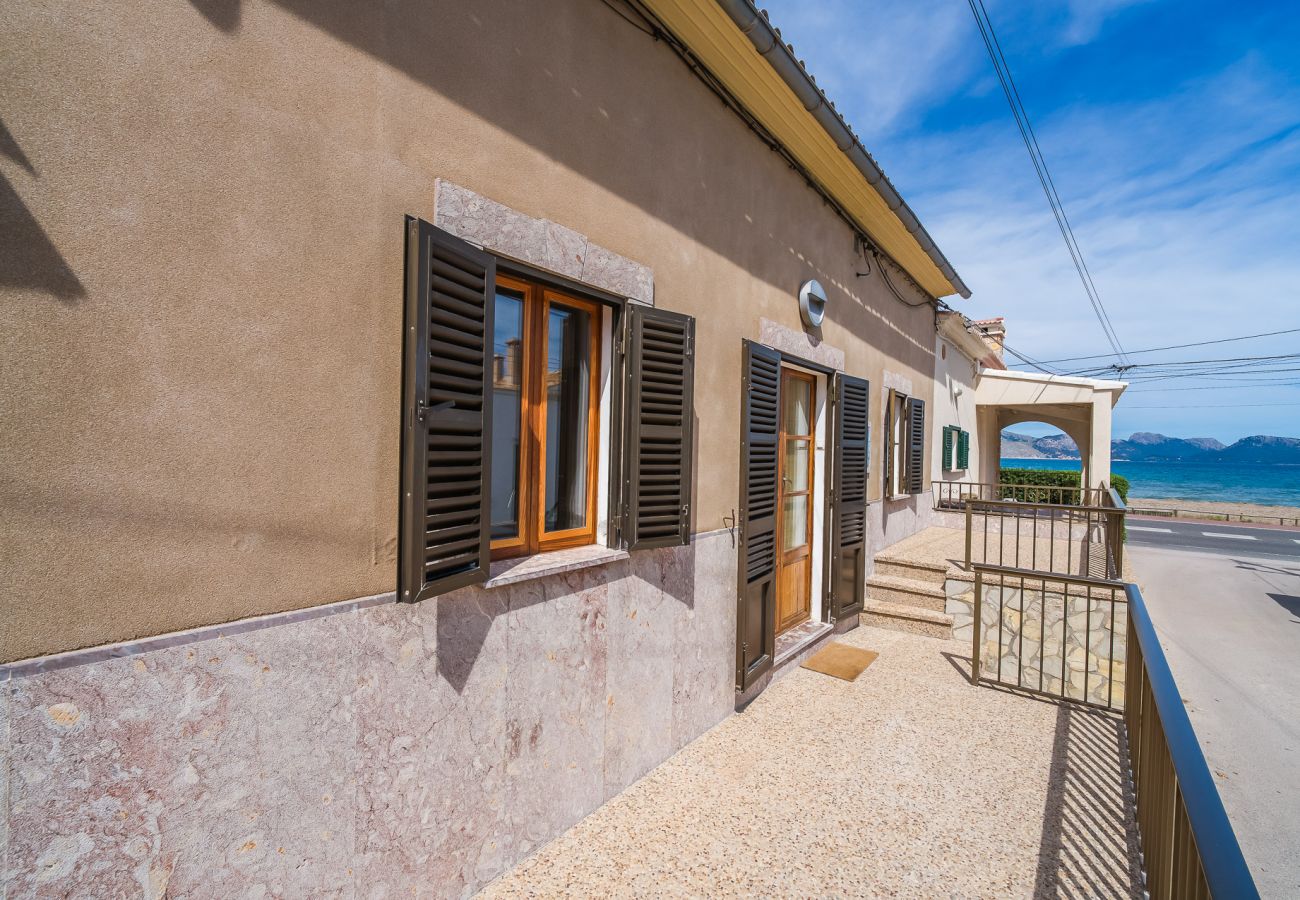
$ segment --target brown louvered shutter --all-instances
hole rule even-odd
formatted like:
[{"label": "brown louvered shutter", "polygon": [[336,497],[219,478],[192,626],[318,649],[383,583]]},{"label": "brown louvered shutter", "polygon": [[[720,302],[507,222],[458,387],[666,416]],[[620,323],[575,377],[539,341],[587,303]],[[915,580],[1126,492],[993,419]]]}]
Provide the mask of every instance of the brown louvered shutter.
[{"label": "brown louvered shutter", "polygon": [[624,481],[625,497],[623,531],[630,550],[688,544],[690,540],[690,506],[692,479],[693,366],[694,318],[653,308],[632,305],[627,308],[625,339],[627,366]]},{"label": "brown louvered shutter", "polygon": [[399,599],[412,602],[487,579],[489,565],[489,461],[492,386],[490,361],[495,290],[495,257],[421,220],[407,219],[407,282],[402,462],[401,539],[399,543]]},{"label": "brown louvered shutter", "polygon": [[746,341],[744,345],[742,396],[738,580],[737,657],[736,680],[738,690],[745,690],[772,666],[774,654],[777,539],[776,531],[781,355],[775,350]]},{"label": "brown louvered shutter", "polygon": [[832,444],[831,562],[830,583],[832,615],[838,620],[861,611],[864,602],[867,528],[866,511],[868,460],[869,381],[840,373],[836,377],[833,389]]},{"label": "brown louvered shutter", "polygon": [[907,465],[907,492],[911,494],[920,494],[924,488],[925,409],[924,401],[914,398],[909,400],[908,421],[909,427]]}]

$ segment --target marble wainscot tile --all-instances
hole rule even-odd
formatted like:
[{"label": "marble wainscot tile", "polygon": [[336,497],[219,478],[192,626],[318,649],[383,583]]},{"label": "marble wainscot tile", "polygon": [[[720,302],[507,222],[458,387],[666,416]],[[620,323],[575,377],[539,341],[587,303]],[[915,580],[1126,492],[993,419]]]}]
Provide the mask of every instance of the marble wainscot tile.
[{"label": "marble wainscot tile", "polygon": [[360,656],[356,702],[358,729],[356,768],[358,791],[356,825],[360,897],[468,896],[518,858],[506,813],[506,781],[504,753],[507,608],[505,592],[468,588],[417,605],[400,604],[372,611],[361,623],[356,638]]},{"label": "marble wainscot tile", "polygon": [[673,750],[679,749],[721,721],[735,709],[736,555],[730,532],[724,530],[695,536],[691,548],[677,548],[673,568],[679,575],[670,581],[690,588],[693,592],[677,620],[673,666]]},{"label": "marble wainscot tile", "polygon": [[664,588],[664,560],[672,555],[672,550],[654,550],[633,554],[632,565],[623,568],[622,577],[609,584],[607,632],[608,662],[605,690],[606,717],[603,800],[613,797],[673,752],[671,741],[674,639],[677,619],[683,610]]},{"label": "marble wainscot tile", "polygon": [[603,802],[603,761],[605,718],[605,690],[607,658],[606,629],[609,590],[604,569],[583,569],[540,581],[509,587],[508,669],[505,720],[507,808],[515,832],[516,850],[520,858],[580,820]]},{"label": "marble wainscot tile", "polygon": [[354,740],[351,717],[352,655],[335,652],[348,615],[315,620],[34,675],[13,681],[13,774],[8,892],[13,896],[165,896],[296,895],[350,883],[352,789],[346,765]]}]

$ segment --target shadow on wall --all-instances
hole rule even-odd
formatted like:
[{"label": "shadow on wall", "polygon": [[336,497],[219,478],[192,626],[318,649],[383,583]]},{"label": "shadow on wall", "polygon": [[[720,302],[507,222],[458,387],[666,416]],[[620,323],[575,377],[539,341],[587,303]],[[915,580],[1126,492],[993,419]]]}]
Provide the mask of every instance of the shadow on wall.
[{"label": "shadow on wall", "polygon": [[[0,171],[0,229],[5,249],[0,254],[0,286],[35,290],[50,294],[66,303],[72,303],[87,295],[84,287],[34,216],[23,202],[17,190],[4,174]],[[5,124],[0,119],[0,154],[18,165],[33,179],[39,178],[37,171]]]},{"label": "shadow on wall", "polygon": [[1127,753],[1122,721],[1118,716],[1064,703],[1058,705],[1048,794],[1044,812],[1034,897],[1144,897],[1135,814],[1135,800],[1124,775]]},{"label": "shadow on wall", "polygon": [[[694,542],[687,546],[636,552],[627,560],[490,589],[472,585],[424,602],[437,604],[437,657],[439,674],[459,694],[463,694],[495,623],[503,615],[518,613],[540,603],[556,603],[555,615],[547,620],[547,627],[583,629],[592,632],[593,640],[606,641],[606,624],[611,614],[635,616],[642,612],[642,604],[654,606],[649,597],[655,591],[691,610],[695,607],[696,547]],[[566,612],[557,608],[571,597],[577,606]],[[555,646],[567,644],[573,635],[561,634]],[[514,660],[507,658],[504,663],[508,668]]]},{"label": "shadow on wall", "polygon": [[[658,54],[662,65],[680,68],[682,78],[691,78],[669,48],[620,15],[595,3],[547,3],[546,33],[538,34],[539,16],[524,14],[510,0],[488,0],[473,4],[419,0],[393,0],[381,6],[349,0],[274,0],[276,5],[419,82],[496,127],[504,129],[555,162],[594,181],[684,235],[707,246],[761,280],[792,293],[805,278],[817,277],[847,293],[854,304],[840,304],[843,325],[861,333],[868,327],[891,331],[908,345],[901,355],[924,372],[932,367],[933,348],[915,342],[909,317],[930,314],[929,308],[907,311],[880,287],[871,299],[818,266],[833,246],[845,272],[860,261],[851,236],[816,194],[804,187],[777,154],[764,151],[744,124],[703,88],[690,92],[649,89],[640,58]],[[187,0],[214,26],[233,35],[241,22],[241,0]],[[753,145],[755,166],[740,165],[715,149],[721,133]],[[779,238],[766,223],[790,221],[790,192],[806,190],[805,230],[786,227]],[[530,76],[509,79],[483,78],[486,66],[504,67]],[[700,121],[718,120],[718,126],[691,131],[679,127],[683,117]],[[763,185],[790,178],[790,190],[766,190]],[[607,46],[617,52],[583,53],[590,46]],[[626,59],[627,65],[611,66],[611,58]]]}]

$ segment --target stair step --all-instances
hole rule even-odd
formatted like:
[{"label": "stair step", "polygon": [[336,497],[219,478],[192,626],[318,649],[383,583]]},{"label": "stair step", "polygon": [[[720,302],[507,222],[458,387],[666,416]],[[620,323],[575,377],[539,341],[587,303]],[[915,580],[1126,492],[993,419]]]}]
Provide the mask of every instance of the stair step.
[{"label": "stair step", "polygon": [[866,583],[867,596],[874,601],[924,608],[932,611],[943,612],[946,606],[946,593],[943,587],[930,583],[886,575],[876,574],[867,578]]},{"label": "stair step", "polygon": [[879,554],[875,559],[875,574],[899,578],[904,578],[933,585],[942,586],[948,576],[948,565],[925,563]]},{"label": "stair step", "polygon": [[942,639],[951,639],[953,616],[925,608],[893,603],[883,603],[867,599],[860,617],[861,623],[903,632]]}]

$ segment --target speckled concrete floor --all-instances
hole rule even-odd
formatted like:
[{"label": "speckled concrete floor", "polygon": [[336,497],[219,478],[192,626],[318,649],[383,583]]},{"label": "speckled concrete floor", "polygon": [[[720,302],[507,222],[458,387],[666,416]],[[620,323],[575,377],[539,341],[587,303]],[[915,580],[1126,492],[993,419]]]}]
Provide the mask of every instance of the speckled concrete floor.
[{"label": "speckled concrete floor", "polygon": [[853,645],[880,651],[880,658],[853,684],[799,668],[772,686],[744,711],[721,723],[521,865],[487,887],[485,897],[614,896],[1121,897],[1141,895],[1131,805],[1120,770],[1121,732],[1115,717],[969,685],[962,645],[864,626],[839,638]]}]

